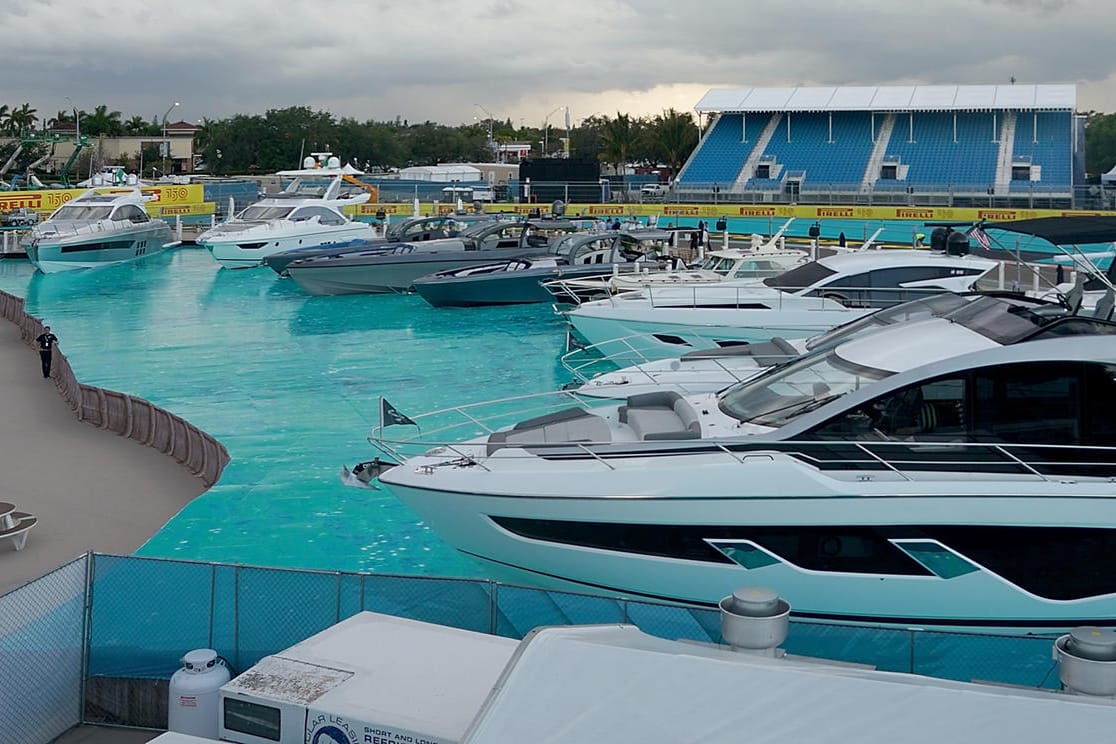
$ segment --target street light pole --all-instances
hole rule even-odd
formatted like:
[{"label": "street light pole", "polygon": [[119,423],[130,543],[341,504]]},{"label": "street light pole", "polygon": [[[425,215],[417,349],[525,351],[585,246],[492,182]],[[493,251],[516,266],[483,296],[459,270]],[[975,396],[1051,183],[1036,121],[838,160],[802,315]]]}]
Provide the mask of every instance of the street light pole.
[{"label": "street light pole", "polygon": [[478,103],[473,104],[482,111],[488,118],[488,145],[490,149],[492,149],[494,158],[495,160],[495,145],[493,137],[493,123],[494,117],[487,109]]},{"label": "street light pole", "polygon": [[548,147],[548,142],[549,126],[548,121],[550,116],[564,108],[560,106],[549,112],[544,118],[544,127],[543,156],[547,157],[549,152]]},{"label": "street light pole", "polygon": [[168,153],[170,148],[167,136],[167,119],[172,110],[180,105],[180,101],[176,101],[167,109],[162,118],[162,136],[163,140],[162,155],[162,175],[166,177],[166,166]]}]

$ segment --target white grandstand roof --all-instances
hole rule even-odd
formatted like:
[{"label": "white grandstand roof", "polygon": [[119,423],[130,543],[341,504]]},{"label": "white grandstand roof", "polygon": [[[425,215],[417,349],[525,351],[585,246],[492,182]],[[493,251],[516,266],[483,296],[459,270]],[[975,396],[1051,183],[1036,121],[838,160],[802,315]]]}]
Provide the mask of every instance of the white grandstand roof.
[{"label": "white grandstand roof", "polygon": [[731,88],[710,89],[694,108],[698,113],[798,111],[890,111],[1015,110],[1076,110],[1076,85],[961,85],[836,87]]}]

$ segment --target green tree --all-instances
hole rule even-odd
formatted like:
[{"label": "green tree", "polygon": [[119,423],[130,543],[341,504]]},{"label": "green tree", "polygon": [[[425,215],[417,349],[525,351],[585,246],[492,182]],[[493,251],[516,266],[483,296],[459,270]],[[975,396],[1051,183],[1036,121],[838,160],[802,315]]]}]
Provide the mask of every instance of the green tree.
[{"label": "green tree", "polygon": [[37,110],[31,107],[29,103],[24,103],[18,108],[9,113],[7,119],[9,132],[14,135],[18,135],[22,132],[33,130],[38,119]]},{"label": "green tree", "polygon": [[631,153],[637,146],[639,134],[638,124],[629,115],[618,112],[615,119],[607,120],[602,131],[602,147],[601,158],[605,162],[613,165],[623,180]]},{"label": "green tree", "polygon": [[124,132],[124,127],[122,121],[122,115],[120,111],[110,111],[106,105],[98,105],[92,113],[80,111],[80,124],[82,132],[90,136],[121,136]]},{"label": "green tree", "polygon": [[654,118],[649,125],[648,140],[655,160],[669,166],[672,174],[676,175],[697,145],[699,137],[698,129],[691,114],[670,108]]},{"label": "green tree", "polygon": [[149,122],[141,116],[135,115],[122,124],[124,134],[132,136],[152,135],[160,133],[152,131]]},{"label": "green tree", "polygon": [[1091,112],[1087,115],[1086,122],[1085,153],[1086,165],[1086,171],[1092,174],[1106,173],[1116,165],[1116,114],[1103,114]]}]

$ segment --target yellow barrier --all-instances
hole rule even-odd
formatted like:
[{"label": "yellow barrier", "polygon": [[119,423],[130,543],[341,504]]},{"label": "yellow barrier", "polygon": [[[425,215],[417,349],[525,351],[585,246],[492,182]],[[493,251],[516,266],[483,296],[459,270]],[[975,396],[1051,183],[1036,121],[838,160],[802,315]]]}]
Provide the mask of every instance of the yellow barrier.
[{"label": "yellow barrier", "polygon": [[[88,190],[83,188],[76,189],[52,189],[0,192],[0,211],[4,211],[22,208],[34,210],[44,216]],[[158,212],[151,207],[161,208],[166,205],[204,204],[204,186],[200,184],[168,185],[141,186],[141,192],[157,197],[147,204],[148,210],[152,215]],[[118,193],[128,189],[118,187],[96,187],[98,193]]]},{"label": "yellow barrier", "polygon": [[[157,207],[158,212],[157,216],[166,219],[171,219],[175,217],[198,216],[214,215],[215,211],[215,202],[204,202],[199,203],[179,205],[170,205]],[[154,211],[154,208],[149,208],[149,212]]]},{"label": "yellow barrier", "polygon": [[[1007,221],[1048,217],[1077,216],[1116,216],[1116,211],[1052,209],[1031,209],[837,206],[799,205],[743,205],[737,204],[703,205],[667,204],[568,204],[566,210],[567,217],[646,217],[653,216],[701,219],[734,218],[798,218],[810,220],[842,219],[871,221],[896,220],[926,222],[972,221]],[[345,211],[355,217],[372,218],[379,212],[393,217],[412,216],[414,208],[412,203],[361,204]],[[546,214],[550,208],[548,204],[489,203],[484,205],[484,212],[526,215],[536,210]],[[421,215],[445,214],[454,211],[454,205],[445,203],[421,203],[419,209]]]}]

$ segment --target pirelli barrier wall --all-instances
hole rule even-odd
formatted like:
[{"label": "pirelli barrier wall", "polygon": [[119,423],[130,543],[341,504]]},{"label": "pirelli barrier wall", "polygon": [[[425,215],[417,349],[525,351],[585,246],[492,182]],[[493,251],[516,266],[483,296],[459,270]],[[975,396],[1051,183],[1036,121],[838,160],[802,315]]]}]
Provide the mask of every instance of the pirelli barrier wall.
[{"label": "pirelli barrier wall", "polygon": [[[169,455],[203,480],[206,487],[212,486],[219,478],[230,458],[226,449],[220,442],[183,419],[156,406],[142,398],[79,383],[63,353],[55,349],[52,375],[64,398],[80,420],[129,438]],[[0,314],[20,328],[22,340],[30,344],[42,331],[43,325],[39,319],[25,313],[23,300],[5,292],[0,292]]]},{"label": "pirelli barrier wall", "polygon": [[[700,204],[647,203],[641,204],[585,204],[571,203],[564,208],[567,216],[619,217],[657,217],[715,220],[721,217],[732,219],[767,219],[840,220],[946,222],[1008,221],[1044,217],[1080,216],[1116,216],[1116,212],[1092,210],[971,208],[870,206]],[[395,217],[410,217],[414,211],[414,203],[380,203],[360,205],[349,209],[351,214],[362,219],[374,218],[378,214]],[[547,213],[551,205],[539,203],[487,203],[482,206],[486,213],[508,213],[526,216],[536,211]],[[451,203],[420,203],[419,212],[424,215],[448,213],[455,210],[456,205]]]},{"label": "pirelli barrier wall", "polygon": [[[150,216],[166,219],[207,215],[212,215],[216,209],[214,203],[205,201],[203,184],[140,186],[142,193],[156,197],[145,205]],[[86,192],[86,188],[70,189],[50,189],[0,192],[0,212],[22,209],[35,211],[43,218],[64,204]],[[97,187],[98,193],[113,193],[130,190],[126,187]]]}]

